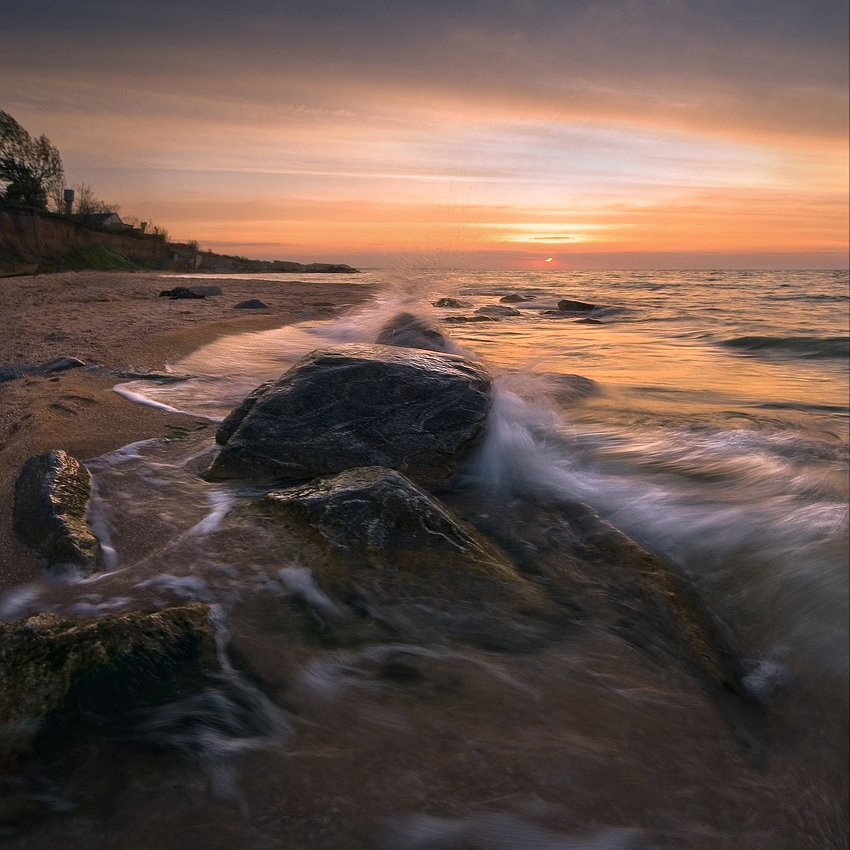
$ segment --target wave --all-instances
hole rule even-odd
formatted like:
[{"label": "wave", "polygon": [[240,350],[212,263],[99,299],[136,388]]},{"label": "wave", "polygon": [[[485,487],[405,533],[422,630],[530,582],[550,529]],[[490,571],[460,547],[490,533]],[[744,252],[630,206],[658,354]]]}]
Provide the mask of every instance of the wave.
[{"label": "wave", "polygon": [[850,337],[817,337],[805,336],[789,337],[767,336],[745,336],[723,340],[718,344],[747,353],[776,353],[815,359],[846,358],[850,356]]}]

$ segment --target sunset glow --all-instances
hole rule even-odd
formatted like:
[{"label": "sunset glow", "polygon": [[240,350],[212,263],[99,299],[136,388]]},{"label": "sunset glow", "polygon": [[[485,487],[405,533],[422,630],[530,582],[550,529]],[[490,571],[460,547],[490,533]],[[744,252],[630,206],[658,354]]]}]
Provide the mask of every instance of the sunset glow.
[{"label": "sunset glow", "polygon": [[62,153],[69,183],[90,182],[99,197],[204,247],[245,256],[386,266],[439,250],[475,267],[533,268],[545,250],[564,267],[845,267],[848,247],[847,48],[844,4],[825,2],[820,15],[806,15],[803,4],[609,4],[594,2],[499,4],[485,15],[465,1],[424,12],[421,5],[368,2],[354,11],[328,2],[327,13],[249,2],[234,10],[224,3],[171,5],[114,3],[108,12],[91,0],[74,0],[59,7],[37,0],[12,16],[0,40],[0,105],[34,134],[46,133]]}]

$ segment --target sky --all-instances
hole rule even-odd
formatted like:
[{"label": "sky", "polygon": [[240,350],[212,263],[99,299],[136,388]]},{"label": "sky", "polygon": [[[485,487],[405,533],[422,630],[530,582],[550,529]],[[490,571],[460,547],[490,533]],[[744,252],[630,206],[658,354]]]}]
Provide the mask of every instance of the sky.
[{"label": "sky", "polygon": [[278,0],[4,0],[0,34],[0,106],[34,135],[46,134],[61,152],[69,185],[85,183],[122,213],[165,226],[173,239],[195,239],[206,249],[256,258],[348,263],[361,267],[428,265],[480,268],[846,268],[848,264],[848,4],[842,0]]}]

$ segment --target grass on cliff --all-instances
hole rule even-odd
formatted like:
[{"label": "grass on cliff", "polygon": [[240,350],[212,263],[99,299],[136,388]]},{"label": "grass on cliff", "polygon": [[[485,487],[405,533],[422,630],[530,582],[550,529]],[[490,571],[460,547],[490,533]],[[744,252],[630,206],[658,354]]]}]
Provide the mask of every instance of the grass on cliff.
[{"label": "grass on cliff", "polygon": [[159,268],[161,264],[152,260],[148,261],[126,257],[102,246],[95,246],[87,248],[79,248],[73,249],[63,256],[58,258],[43,259],[40,263],[40,270],[45,271],[76,270],[115,271],[134,271]]}]

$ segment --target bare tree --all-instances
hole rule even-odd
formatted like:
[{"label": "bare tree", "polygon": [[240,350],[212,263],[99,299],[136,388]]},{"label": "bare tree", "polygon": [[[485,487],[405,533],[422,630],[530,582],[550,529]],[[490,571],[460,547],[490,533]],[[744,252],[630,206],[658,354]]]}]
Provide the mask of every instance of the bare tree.
[{"label": "bare tree", "polygon": [[0,110],[0,187],[6,200],[19,202],[32,207],[45,208],[49,198],[56,197],[64,182],[64,171],[59,151],[44,134],[34,139],[10,114]]},{"label": "bare tree", "polygon": [[96,197],[90,184],[84,183],[74,185],[75,195],[75,204],[76,214],[85,218],[90,218],[96,215],[106,213],[118,213],[120,206],[113,204],[109,204]]}]

